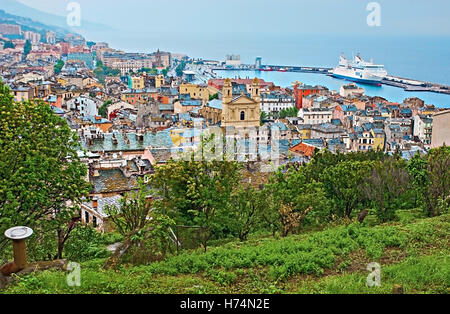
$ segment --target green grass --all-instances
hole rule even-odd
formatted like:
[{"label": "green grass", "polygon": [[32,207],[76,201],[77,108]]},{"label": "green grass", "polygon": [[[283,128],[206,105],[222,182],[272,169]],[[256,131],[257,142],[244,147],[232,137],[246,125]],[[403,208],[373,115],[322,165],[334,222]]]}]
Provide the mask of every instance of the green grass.
[{"label": "green grass", "polygon": [[[252,239],[245,243],[233,242],[209,249],[207,253],[199,251],[186,252],[180,255],[169,257],[164,261],[137,267],[123,267],[117,270],[102,270],[104,259],[81,263],[81,287],[69,287],[66,282],[66,273],[51,271],[26,276],[3,292],[10,293],[391,293],[393,283],[403,285],[408,293],[448,293],[450,280],[449,275],[449,244],[450,214],[430,219],[404,219],[388,224],[372,227],[356,223],[334,227],[321,231],[287,237],[282,239],[264,238]],[[382,268],[382,286],[372,288],[366,287],[367,265],[371,262],[378,262]]]}]

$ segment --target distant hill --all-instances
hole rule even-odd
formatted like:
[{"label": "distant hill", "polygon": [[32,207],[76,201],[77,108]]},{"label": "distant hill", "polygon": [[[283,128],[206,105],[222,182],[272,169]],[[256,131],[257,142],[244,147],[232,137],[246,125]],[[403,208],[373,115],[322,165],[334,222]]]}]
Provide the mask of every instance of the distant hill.
[{"label": "distant hill", "polygon": [[7,24],[13,24],[20,25],[23,31],[33,31],[39,33],[43,35],[48,31],[52,31],[56,33],[57,38],[62,38],[71,32],[61,27],[56,26],[48,25],[32,20],[32,19],[14,15],[8,13],[0,9],[0,24],[6,23]]},{"label": "distant hill", "polygon": [[89,21],[83,20],[81,28],[72,28],[67,25],[66,17],[48,13],[35,9],[26,5],[15,0],[1,0],[0,9],[12,15],[21,16],[19,17],[27,18],[33,22],[41,25],[42,28],[43,22],[51,21],[52,27],[57,29],[59,34],[76,33],[76,34],[85,33],[92,31],[104,31],[111,30],[111,28],[102,24],[94,23]]}]

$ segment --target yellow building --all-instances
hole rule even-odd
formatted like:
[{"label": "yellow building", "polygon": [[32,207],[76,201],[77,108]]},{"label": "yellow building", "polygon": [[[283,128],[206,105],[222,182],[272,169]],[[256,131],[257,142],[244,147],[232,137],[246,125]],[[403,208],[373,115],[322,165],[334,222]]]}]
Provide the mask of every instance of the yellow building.
[{"label": "yellow building", "polygon": [[164,75],[157,75],[155,78],[155,86],[156,88],[160,88],[164,85],[165,81]]},{"label": "yellow building", "polygon": [[260,96],[260,85],[257,78],[254,79],[252,83],[251,94],[251,99],[244,94],[233,98],[232,87],[231,81],[227,78],[224,83],[223,92],[222,119],[222,127],[232,126],[237,128],[254,127],[260,127],[260,117],[261,115],[260,106],[261,101]]},{"label": "yellow building", "polygon": [[204,104],[209,101],[210,93],[208,86],[199,85],[193,84],[181,84],[179,87],[179,94],[189,94],[192,100],[193,99],[201,99]]},{"label": "yellow building", "polygon": [[144,79],[143,77],[139,76],[133,76],[129,78],[129,87],[132,89],[136,90],[140,90],[145,88]]},{"label": "yellow building", "polygon": [[373,138],[373,149],[376,150],[384,151],[385,145],[385,135],[383,130],[379,129],[371,129],[371,135]]},{"label": "yellow building", "polygon": [[298,124],[297,129],[299,133],[299,138],[302,140],[306,140],[311,139],[311,126],[309,125],[299,125]]}]

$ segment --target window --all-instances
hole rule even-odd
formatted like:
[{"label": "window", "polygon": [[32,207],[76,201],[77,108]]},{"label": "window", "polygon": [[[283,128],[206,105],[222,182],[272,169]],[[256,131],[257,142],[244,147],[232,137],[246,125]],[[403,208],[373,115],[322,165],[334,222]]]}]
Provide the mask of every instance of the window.
[{"label": "window", "polygon": [[88,224],[89,224],[89,212],[85,211],[85,223]]},{"label": "window", "polygon": [[98,225],[97,224],[97,217],[95,216],[93,216],[93,226],[95,229]]},{"label": "window", "polygon": [[245,113],[243,110],[240,115],[240,120],[243,121],[245,120]]}]

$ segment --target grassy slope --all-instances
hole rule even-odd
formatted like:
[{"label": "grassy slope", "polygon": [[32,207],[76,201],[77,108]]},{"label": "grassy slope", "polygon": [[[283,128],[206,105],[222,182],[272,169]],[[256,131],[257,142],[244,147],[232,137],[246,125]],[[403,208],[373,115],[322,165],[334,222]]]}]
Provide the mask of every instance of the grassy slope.
[{"label": "grassy slope", "polygon": [[[407,293],[450,293],[450,270],[449,245],[450,215],[445,215],[437,218],[398,222],[374,227],[362,226],[356,223],[335,227],[322,231],[293,236],[284,239],[258,238],[243,244],[236,242],[209,249],[207,253],[197,252],[190,252],[168,258],[166,261],[145,266],[124,268],[116,271],[102,271],[103,259],[82,264],[81,287],[68,287],[64,273],[49,271],[25,277],[15,285],[9,287],[6,293],[391,293],[393,283],[403,285]],[[381,266],[381,287],[370,288],[366,286],[367,266],[371,262],[378,262]]]}]

